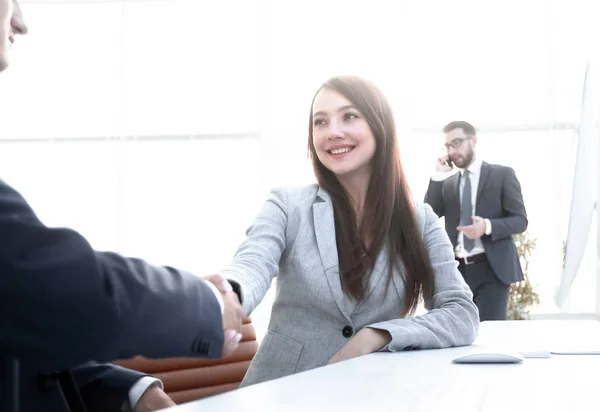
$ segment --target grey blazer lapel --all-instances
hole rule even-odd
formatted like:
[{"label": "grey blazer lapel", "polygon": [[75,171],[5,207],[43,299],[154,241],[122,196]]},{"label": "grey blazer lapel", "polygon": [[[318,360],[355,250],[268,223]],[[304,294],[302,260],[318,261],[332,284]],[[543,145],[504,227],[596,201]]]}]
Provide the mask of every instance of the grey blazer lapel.
[{"label": "grey blazer lapel", "polygon": [[338,259],[335,231],[335,224],[333,210],[333,205],[330,197],[323,189],[319,188],[317,195],[321,200],[313,204],[313,217],[317,244],[321,259],[324,267],[328,285],[336,303],[342,314],[350,321],[350,316],[345,306],[339,271],[339,257]]},{"label": "grey blazer lapel", "polygon": [[489,165],[485,162],[482,162],[482,164],[480,172],[480,176],[477,189],[476,200],[475,205],[476,203],[476,209],[474,210],[477,210],[477,206],[484,186],[489,175],[491,167],[490,169]]},{"label": "grey blazer lapel", "polygon": [[362,305],[366,303],[369,297],[374,291],[378,286],[381,281],[386,282],[388,274],[388,261],[389,247],[387,243],[384,243],[376,258],[373,268],[370,275],[366,293],[363,300],[356,307],[354,312],[358,311]]},{"label": "grey blazer lapel", "polygon": [[351,314],[353,316],[361,310],[364,305],[372,305],[372,302],[369,302],[369,298],[377,288],[384,288],[387,282],[388,270],[388,258],[389,248],[387,244],[384,244],[378,254],[370,274],[366,292],[364,297],[354,309]]}]

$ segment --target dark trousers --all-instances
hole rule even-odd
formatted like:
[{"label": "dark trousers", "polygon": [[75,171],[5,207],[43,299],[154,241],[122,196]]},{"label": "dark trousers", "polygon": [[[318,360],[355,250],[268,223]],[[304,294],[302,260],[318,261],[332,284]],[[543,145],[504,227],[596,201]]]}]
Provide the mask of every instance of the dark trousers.
[{"label": "dark trousers", "polygon": [[488,261],[482,261],[466,265],[461,262],[458,268],[473,294],[473,300],[479,310],[480,321],[491,320],[506,320],[507,316],[510,290],[510,286],[501,282],[495,274]]}]

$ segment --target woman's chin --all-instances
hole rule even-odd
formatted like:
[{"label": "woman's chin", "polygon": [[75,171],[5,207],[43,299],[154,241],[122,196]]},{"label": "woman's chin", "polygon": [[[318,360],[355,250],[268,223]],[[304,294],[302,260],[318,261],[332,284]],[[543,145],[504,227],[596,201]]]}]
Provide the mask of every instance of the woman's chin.
[{"label": "woman's chin", "polygon": [[351,173],[351,169],[343,167],[335,167],[330,169],[332,173],[336,175],[337,176],[344,176],[350,173]]},{"label": "woman's chin", "polygon": [[339,178],[346,178],[357,175],[357,168],[346,167],[342,168],[343,167],[337,167],[339,168],[335,168],[331,171]]}]

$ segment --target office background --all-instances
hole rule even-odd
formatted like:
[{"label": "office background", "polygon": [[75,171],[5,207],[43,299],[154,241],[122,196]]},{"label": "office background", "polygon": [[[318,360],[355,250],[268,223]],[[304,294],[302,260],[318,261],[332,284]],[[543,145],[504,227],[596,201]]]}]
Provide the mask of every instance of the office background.
[{"label": "office background", "polygon": [[[22,6],[31,31],[14,46],[13,67],[0,77],[0,176],[21,191],[48,225],[74,227],[90,240],[93,246],[210,275],[228,263],[270,187],[314,181],[305,153],[310,101],[319,84],[334,74],[357,74],[373,80],[388,95],[396,113],[402,159],[415,197],[422,199],[436,156],[442,152],[442,126],[452,120],[467,120],[479,128],[481,158],[513,167],[521,182],[530,222],[528,231],[538,242],[531,259],[530,278],[542,302],[533,309],[534,316],[579,317],[600,313],[600,285],[592,252],[587,254],[566,306],[559,308],[552,301],[562,266],[562,242],[566,237],[583,81],[587,61],[600,61],[600,30],[593,0],[441,1],[325,0],[291,1],[257,0],[28,0]],[[259,335],[265,331],[272,291],[253,317]],[[590,236],[589,252],[595,249],[595,238]]]}]

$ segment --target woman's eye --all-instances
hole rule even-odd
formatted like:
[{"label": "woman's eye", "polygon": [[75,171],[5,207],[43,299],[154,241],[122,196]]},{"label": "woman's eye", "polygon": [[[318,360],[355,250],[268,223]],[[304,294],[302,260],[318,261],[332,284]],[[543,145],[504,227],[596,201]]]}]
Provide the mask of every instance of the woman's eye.
[{"label": "woman's eye", "polygon": [[354,113],[346,113],[344,116],[344,120],[350,120],[358,118],[358,115]]},{"label": "woman's eye", "polygon": [[314,126],[318,126],[323,125],[326,123],[324,119],[315,119],[314,122]]}]

